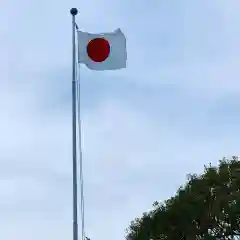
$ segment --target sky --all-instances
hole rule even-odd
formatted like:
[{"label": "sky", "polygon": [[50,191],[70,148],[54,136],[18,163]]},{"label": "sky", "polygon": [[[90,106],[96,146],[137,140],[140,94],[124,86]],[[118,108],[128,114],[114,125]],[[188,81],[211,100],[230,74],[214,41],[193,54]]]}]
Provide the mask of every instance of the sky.
[{"label": "sky", "polygon": [[86,233],[93,240],[124,239],[126,229],[132,220],[151,208],[153,201],[162,201],[173,195],[181,185],[185,183],[187,173],[202,173],[205,164],[212,163],[217,164],[218,160],[225,156],[239,155],[240,107],[240,70],[239,66],[240,60],[239,0],[180,0],[129,1],[125,0],[50,1],[44,0],[3,0],[0,4],[0,42],[1,46],[0,65],[0,135],[0,239],[11,240],[61,240],[72,239],[72,184],[71,91],[71,17],[69,13],[70,8],[77,7],[79,11],[77,22],[80,29],[93,33],[113,31],[120,27],[126,36],[128,57],[127,68],[119,71],[99,72],[88,70],[85,66],[81,66],[81,106],[83,137],[83,154]]}]

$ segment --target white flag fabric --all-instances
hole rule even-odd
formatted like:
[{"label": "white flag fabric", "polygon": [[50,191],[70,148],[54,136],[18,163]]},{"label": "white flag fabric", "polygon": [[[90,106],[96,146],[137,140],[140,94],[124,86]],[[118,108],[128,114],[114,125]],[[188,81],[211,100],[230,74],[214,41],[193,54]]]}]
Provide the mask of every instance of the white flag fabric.
[{"label": "white flag fabric", "polygon": [[107,33],[94,34],[86,32],[78,31],[78,59],[79,63],[85,64],[89,69],[102,71],[107,70],[115,70],[119,69],[126,68],[127,57],[126,44],[126,37],[119,28],[113,32]]}]

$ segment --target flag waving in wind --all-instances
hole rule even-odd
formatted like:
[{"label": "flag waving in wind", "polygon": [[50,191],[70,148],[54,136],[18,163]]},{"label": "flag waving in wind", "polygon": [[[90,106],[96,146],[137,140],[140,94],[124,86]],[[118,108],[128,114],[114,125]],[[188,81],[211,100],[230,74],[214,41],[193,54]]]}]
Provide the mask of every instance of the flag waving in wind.
[{"label": "flag waving in wind", "polygon": [[95,34],[84,32],[78,30],[78,57],[79,63],[85,64],[89,69],[102,71],[105,70],[115,70],[119,69],[126,68],[127,55],[126,48],[126,37],[119,28],[113,32],[107,33]]},{"label": "flag waving in wind", "polygon": [[[80,75],[77,74],[76,67],[76,31],[77,29],[78,45],[78,62],[86,65],[89,69],[102,71],[107,70],[115,70],[125,68],[127,59],[126,46],[126,38],[120,29],[109,33],[95,34],[84,32],[79,30],[76,23],[76,16],[78,12],[77,8],[72,8],[70,12],[72,16],[72,143],[73,147],[72,162],[72,173],[73,179],[72,183],[73,203],[73,235],[72,233],[73,240],[79,240],[78,233],[78,174],[80,175],[81,199],[81,226],[82,240],[91,240],[85,235],[84,206],[83,181],[82,156],[82,146],[81,141],[82,137],[81,132],[80,105],[80,97],[79,93],[80,81]],[[78,159],[79,157],[80,168],[78,172]]]}]

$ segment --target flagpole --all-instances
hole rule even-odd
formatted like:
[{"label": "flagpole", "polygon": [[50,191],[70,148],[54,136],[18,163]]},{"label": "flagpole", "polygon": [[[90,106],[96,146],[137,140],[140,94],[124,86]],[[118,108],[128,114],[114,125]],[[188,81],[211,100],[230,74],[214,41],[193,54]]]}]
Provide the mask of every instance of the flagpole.
[{"label": "flagpole", "polygon": [[77,195],[77,162],[76,141],[76,91],[76,56],[75,35],[75,17],[79,11],[75,8],[71,8],[70,12],[72,16],[72,130],[73,158],[73,166],[72,164],[73,170],[73,200],[73,240],[78,240],[78,214]]}]

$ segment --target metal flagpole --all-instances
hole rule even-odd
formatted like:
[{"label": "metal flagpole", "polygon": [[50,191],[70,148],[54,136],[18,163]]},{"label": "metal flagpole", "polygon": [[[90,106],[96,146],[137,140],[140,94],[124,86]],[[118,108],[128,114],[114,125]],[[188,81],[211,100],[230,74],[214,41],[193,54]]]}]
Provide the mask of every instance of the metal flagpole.
[{"label": "metal flagpole", "polygon": [[76,142],[76,91],[76,56],[75,35],[75,17],[79,11],[75,8],[71,8],[70,12],[72,16],[72,134],[73,154],[73,240],[78,240],[78,215],[77,194],[77,161]]}]

